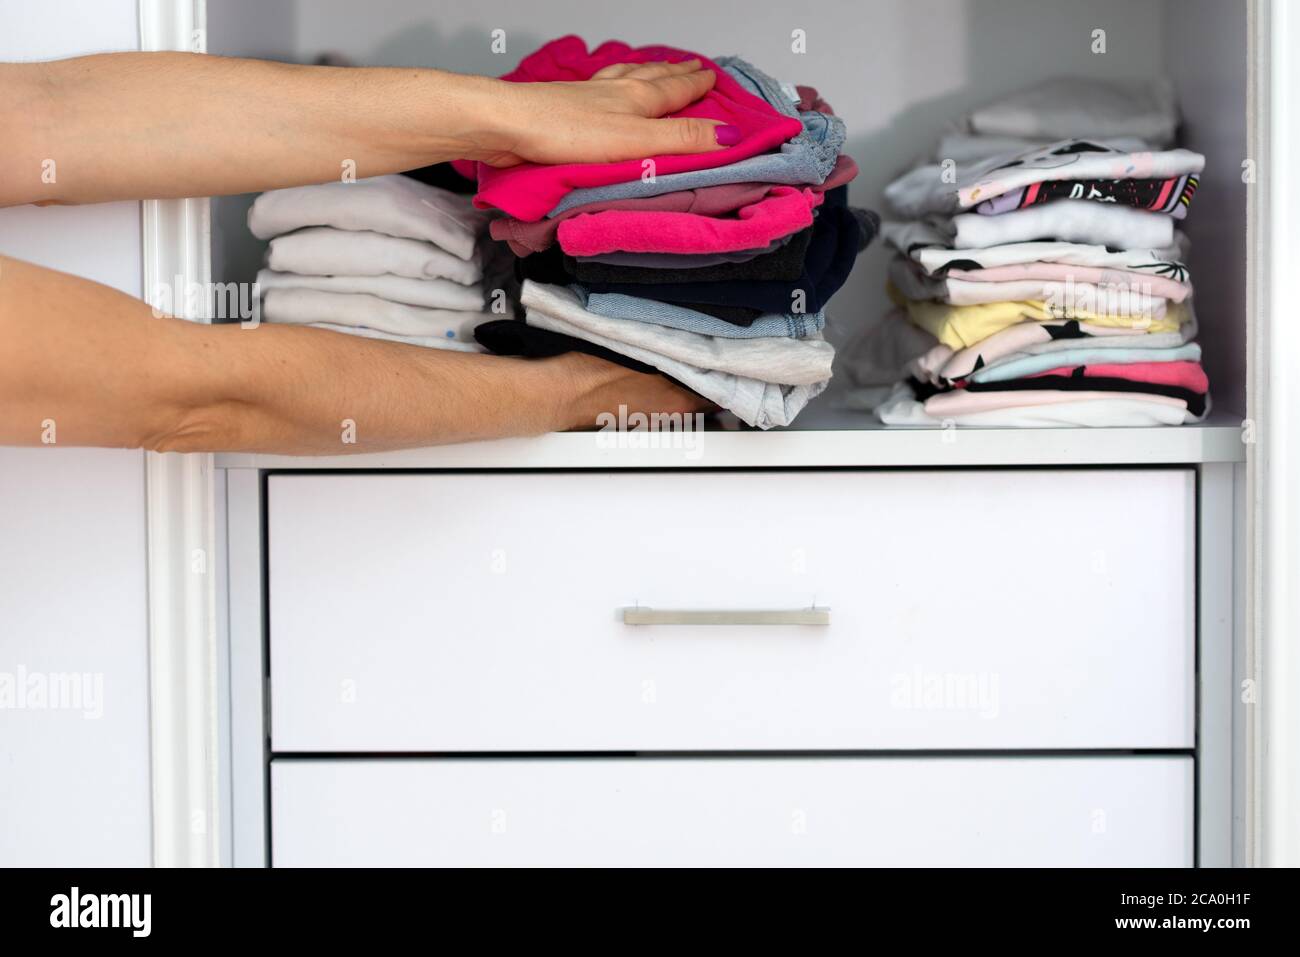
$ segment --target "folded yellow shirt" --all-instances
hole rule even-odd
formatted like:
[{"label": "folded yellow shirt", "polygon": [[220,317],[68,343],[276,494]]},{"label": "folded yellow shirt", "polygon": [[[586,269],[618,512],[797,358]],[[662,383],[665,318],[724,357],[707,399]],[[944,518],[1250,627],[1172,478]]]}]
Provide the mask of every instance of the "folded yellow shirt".
[{"label": "folded yellow shirt", "polygon": [[1064,315],[1060,309],[1052,310],[1044,301],[1011,301],[985,304],[957,306],[938,302],[905,299],[891,286],[890,293],[895,302],[905,306],[912,322],[929,332],[942,343],[956,350],[968,347],[1007,327],[1026,321],[1050,322],[1074,319],[1098,326],[1120,328],[1137,328],[1153,334],[1174,331],[1189,317],[1187,304],[1170,302],[1163,317],[1157,318],[1142,314],[1115,315],[1075,309]]}]

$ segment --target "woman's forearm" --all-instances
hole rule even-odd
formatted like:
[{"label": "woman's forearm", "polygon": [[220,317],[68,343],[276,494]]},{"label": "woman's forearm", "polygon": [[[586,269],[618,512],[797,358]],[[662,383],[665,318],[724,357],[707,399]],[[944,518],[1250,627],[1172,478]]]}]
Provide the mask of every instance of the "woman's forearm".
[{"label": "woman's forearm", "polygon": [[493,79],[410,68],[353,69],[296,65],[183,53],[114,53],[41,63],[0,65],[0,163],[6,171],[0,182],[0,206],[32,202],[86,203],[131,198],[162,198],[229,194],[340,179],[349,168],[357,178],[388,173],[468,155],[491,134],[489,128],[503,111],[499,91],[510,85]]},{"label": "woman's forearm", "polygon": [[205,325],[155,315],[146,304],[99,284],[0,256],[0,444],[139,447],[163,451],[266,451],[293,454],[343,454],[537,433],[592,425],[598,413],[624,405],[658,411],[695,411],[703,402],[657,376],[641,375],[581,354],[534,361],[442,351],[367,339],[305,327]]},{"label": "woman's forearm", "polygon": [[598,162],[719,149],[714,120],[664,117],[706,94],[717,77],[697,61],[615,66],[584,82],[518,83],[420,68],[344,68],[296,65],[194,54],[157,52],[104,54],[42,63],[0,65],[0,206],[30,203],[83,203],[128,199],[224,195],[392,173],[452,159],[473,159],[492,164]]}]

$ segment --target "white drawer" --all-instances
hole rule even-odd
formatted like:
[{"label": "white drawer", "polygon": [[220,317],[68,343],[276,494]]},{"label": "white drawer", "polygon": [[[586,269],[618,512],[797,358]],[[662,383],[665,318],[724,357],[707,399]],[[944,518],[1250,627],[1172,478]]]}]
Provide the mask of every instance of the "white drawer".
[{"label": "white drawer", "polygon": [[[692,472],[490,474],[275,475],[270,478],[268,506],[272,732],[275,751],[627,751],[840,749],[1189,748],[1193,746],[1194,479],[1187,469],[930,472]],[[621,621],[620,608],[805,608],[830,607],[830,626],[631,626]]]},{"label": "white drawer", "polygon": [[1193,792],[1192,759],[1179,757],[971,758],[807,758],[360,759],[279,759],[272,762],[272,863],[278,866],[455,866],[488,865],[639,866],[1189,866],[1192,862]]}]

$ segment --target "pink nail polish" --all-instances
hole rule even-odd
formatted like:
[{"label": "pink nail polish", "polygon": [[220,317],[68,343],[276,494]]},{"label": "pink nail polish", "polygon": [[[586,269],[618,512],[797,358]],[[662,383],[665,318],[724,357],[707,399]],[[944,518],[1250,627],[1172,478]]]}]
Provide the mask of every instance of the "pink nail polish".
[{"label": "pink nail polish", "polygon": [[737,127],[733,125],[722,125],[715,127],[715,132],[716,142],[721,146],[732,146],[738,144],[742,138],[741,130]]}]

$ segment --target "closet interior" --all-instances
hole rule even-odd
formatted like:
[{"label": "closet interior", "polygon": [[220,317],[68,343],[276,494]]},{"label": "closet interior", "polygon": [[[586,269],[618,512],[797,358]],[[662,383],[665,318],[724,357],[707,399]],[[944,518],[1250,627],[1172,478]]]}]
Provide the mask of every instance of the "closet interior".
[{"label": "closet interior", "polygon": [[[628,3],[594,6],[574,0],[532,4],[493,0],[468,5],[386,0],[358,6],[341,0],[236,2],[213,5],[208,12],[209,52],[305,62],[425,66],[500,76],[550,39],[575,32],[592,47],[608,39],[675,46],[712,57],[737,56],[785,83],[813,86],[833,107],[848,132],[842,152],[856,160],[860,172],[847,188],[849,204],[892,218],[883,189],[920,160],[934,161],[937,144],[978,109],[1061,77],[1123,82],[1169,80],[1181,115],[1175,144],[1206,157],[1190,212],[1178,225],[1191,243],[1187,261],[1195,280],[1192,300],[1212,402],[1210,415],[1191,429],[1240,429],[1245,407],[1246,196],[1251,174],[1247,145],[1246,6],[1209,0],[1093,0],[1084,4],[1019,0],[829,0],[798,11],[776,3],[749,3],[740,19],[731,8],[670,1],[649,12]],[[788,427],[794,430],[891,431],[855,399],[846,399],[863,364],[875,361],[869,341],[892,307],[886,288],[893,250],[877,235],[827,308],[825,336],[836,347],[835,378]],[[253,196],[218,199],[213,206],[213,279],[251,282],[264,260],[266,244],[249,233],[247,215]]]}]

